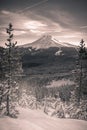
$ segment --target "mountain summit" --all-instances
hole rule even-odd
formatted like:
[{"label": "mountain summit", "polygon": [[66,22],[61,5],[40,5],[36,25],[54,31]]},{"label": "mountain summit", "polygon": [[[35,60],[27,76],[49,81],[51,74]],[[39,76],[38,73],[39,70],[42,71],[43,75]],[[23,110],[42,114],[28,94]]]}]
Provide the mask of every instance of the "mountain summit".
[{"label": "mountain summit", "polygon": [[26,47],[31,47],[37,49],[46,49],[52,47],[59,47],[57,48],[62,47],[74,47],[74,45],[67,43],[57,41],[57,40],[50,35],[43,35],[42,37],[35,41],[29,44],[27,44],[23,45],[24,49]]}]

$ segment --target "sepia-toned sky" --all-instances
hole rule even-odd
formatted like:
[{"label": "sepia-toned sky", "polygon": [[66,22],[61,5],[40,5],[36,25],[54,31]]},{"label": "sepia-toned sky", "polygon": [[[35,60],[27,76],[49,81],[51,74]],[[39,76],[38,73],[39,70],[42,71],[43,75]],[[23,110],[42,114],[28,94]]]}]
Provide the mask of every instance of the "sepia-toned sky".
[{"label": "sepia-toned sky", "polygon": [[14,39],[18,41],[18,44],[22,44],[29,43],[39,38],[43,35],[46,34],[50,34],[58,40],[60,41],[67,42],[74,44],[79,44],[80,40],[83,38],[85,42],[85,43],[87,47],[87,0],[0,0],[0,45],[4,45],[4,42],[5,44],[7,38],[6,29],[5,29],[11,21],[15,30],[14,31]]}]

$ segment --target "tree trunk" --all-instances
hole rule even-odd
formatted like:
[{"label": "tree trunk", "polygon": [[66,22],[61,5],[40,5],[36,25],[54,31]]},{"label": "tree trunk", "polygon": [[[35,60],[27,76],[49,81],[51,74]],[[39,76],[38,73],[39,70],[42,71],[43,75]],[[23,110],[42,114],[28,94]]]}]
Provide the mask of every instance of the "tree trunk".
[{"label": "tree trunk", "polygon": [[7,116],[11,115],[10,114],[9,105],[9,94],[7,94],[7,107],[6,105],[7,112]]},{"label": "tree trunk", "polygon": [[78,102],[80,105],[80,101],[82,96],[82,58],[81,56],[80,63],[80,75],[79,88],[79,93],[78,98]]}]

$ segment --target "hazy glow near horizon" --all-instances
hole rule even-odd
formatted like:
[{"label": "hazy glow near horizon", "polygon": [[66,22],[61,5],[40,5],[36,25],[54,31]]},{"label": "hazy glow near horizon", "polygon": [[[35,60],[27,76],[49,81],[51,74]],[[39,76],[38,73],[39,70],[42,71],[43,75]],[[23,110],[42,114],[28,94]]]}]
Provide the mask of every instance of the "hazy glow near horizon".
[{"label": "hazy glow near horizon", "polygon": [[47,26],[47,25],[40,23],[42,22],[36,21],[30,21],[24,24],[25,26],[25,28],[30,29],[34,29],[35,30],[40,28],[41,27]]}]

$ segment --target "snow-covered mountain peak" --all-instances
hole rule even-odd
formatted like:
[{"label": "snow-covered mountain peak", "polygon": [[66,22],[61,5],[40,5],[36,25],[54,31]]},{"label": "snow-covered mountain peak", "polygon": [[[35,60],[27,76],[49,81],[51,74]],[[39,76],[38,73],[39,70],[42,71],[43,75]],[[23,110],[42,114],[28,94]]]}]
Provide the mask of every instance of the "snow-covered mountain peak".
[{"label": "snow-covered mountain peak", "polygon": [[40,44],[43,44],[44,41],[44,44],[47,44],[52,42],[53,40],[52,41],[53,37],[50,35],[46,34],[42,36],[42,37],[37,40]]},{"label": "snow-covered mountain peak", "polygon": [[75,47],[73,45],[68,43],[62,42],[60,42],[50,35],[46,34],[42,36],[42,37],[35,41],[29,44],[26,44],[22,47],[31,47],[37,50],[38,49],[46,49],[52,47],[59,47],[57,48],[66,47]]},{"label": "snow-covered mountain peak", "polygon": [[52,40],[52,36],[50,35],[44,35],[40,38],[44,40],[50,40],[48,41]]},{"label": "snow-covered mountain peak", "polygon": [[33,48],[38,49],[44,49],[52,47],[58,47],[58,46],[57,42],[53,41],[53,39],[51,35],[43,35],[42,37],[30,44],[27,44]]}]

